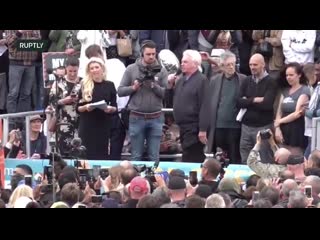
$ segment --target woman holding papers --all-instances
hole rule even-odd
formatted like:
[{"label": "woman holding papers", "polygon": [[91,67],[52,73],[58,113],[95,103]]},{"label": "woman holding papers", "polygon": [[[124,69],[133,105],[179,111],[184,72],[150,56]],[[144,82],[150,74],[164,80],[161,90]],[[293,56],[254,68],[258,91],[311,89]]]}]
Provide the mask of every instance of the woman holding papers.
[{"label": "woman holding papers", "polygon": [[106,80],[106,69],[104,61],[100,58],[92,57],[89,61],[86,68],[86,75],[82,82],[82,86],[79,95],[79,103],[77,109],[80,115],[79,136],[82,140],[83,145],[87,148],[87,159],[96,160],[107,159],[109,134],[111,125],[111,114],[117,110],[116,103],[116,90],[113,82]]}]

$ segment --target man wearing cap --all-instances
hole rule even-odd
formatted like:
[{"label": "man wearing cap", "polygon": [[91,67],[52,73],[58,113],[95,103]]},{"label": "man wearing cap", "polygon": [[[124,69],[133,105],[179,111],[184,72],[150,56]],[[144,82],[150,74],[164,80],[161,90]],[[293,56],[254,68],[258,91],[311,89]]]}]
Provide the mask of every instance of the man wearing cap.
[{"label": "man wearing cap", "polygon": [[[35,115],[30,117],[30,154],[31,158],[36,159],[40,159],[42,154],[46,154],[46,145],[47,147],[46,137],[41,131],[42,122],[43,120],[40,115]],[[6,157],[11,158],[26,158],[26,139],[25,132],[21,132],[17,130],[12,130],[9,134],[9,140],[5,147],[5,153]]]},{"label": "man wearing cap", "polygon": [[185,207],[185,202],[187,190],[186,189],[186,184],[185,179],[179,176],[173,176],[169,178],[168,187],[169,191],[169,195],[172,203],[176,203],[179,207]]},{"label": "man wearing cap", "polygon": [[137,176],[131,180],[129,187],[129,192],[130,198],[126,204],[121,206],[124,208],[136,208],[137,204],[141,198],[150,193],[150,188],[149,184],[147,180],[139,176]]}]

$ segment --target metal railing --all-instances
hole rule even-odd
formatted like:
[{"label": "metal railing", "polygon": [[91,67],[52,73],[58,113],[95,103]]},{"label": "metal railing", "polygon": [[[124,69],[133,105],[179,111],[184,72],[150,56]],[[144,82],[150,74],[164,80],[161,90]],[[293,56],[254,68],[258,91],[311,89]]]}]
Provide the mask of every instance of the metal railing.
[{"label": "metal railing", "polygon": [[[4,147],[7,142],[9,133],[9,119],[12,118],[20,118],[24,117],[25,119],[25,125],[26,139],[30,139],[30,116],[42,114],[45,112],[43,110],[38,110],[40,111],[35,111],[25,112],[6,114],[0,115],[0,120],[3,119],[3,137],[2,142]],[[182,154],[180,153],[178,154],[160,154],[160,158],[181,158]],[[52,133],[48,131],[48,128],[45,134],[47,137],[47,153],[51,152],[50,151],[50,144],[49,144]],[[30,153],[30,141],[26,141],[26,154],[27,158],[30,158],[31,154]],[[161,110],[165,113],[169,113],[173,112],[173,108],[164,108]],[[131,155],[131,153],[122,153],[122,159],[129,158]],[[52,112],[53,111],[45,111],[46,115],[47,115],[47,120],[50,120]],[[206,154],[207,157],[213,157],[213,154]]]},{"label": "metal railing", "polygon": [[[26,154],[27,158],[30,158],[31,154],[30,153],[30,140],[28,142],[27,139],[30,139],[30,116],[39,115],[45,114],[43,110],[39,110],[37,111],[33,111],[16,113],[4,114],[0,115],[0,120],[3,120],[3,137],[2,142],[4,147],[7,142],[9,134],[9,119],[12,118],[25,118],[25,123],[26,141]],[[46,133],[47,137],[47,148],[49,145],[49,139],[48,132]],[[51,111],[46,111],[47,116],[51,114],[53,112]]]},{"label": "metal railing", "polygon": [[316,149],[320,150],[320,138],[319,140],[320,134],[320,117],[317,117],[312,119],[312,130],[311,147],[311,151],[315,150]]}]

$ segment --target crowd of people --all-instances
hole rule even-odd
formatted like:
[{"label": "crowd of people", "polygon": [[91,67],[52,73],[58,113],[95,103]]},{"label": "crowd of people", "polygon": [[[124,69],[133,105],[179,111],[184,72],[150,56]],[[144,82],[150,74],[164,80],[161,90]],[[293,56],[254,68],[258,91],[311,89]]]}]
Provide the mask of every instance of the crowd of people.
[{"label": "crowd of people", "polygon": [[[40,30],[2,30],[0,36],[0,44],[9,48],[0,56],[1,66],[0,98],[6,99],[0,106],[2,112],[14,113],[36,109],[46,109],[54,112],[51,118],[47,120],[48,130],[57,137],[59,153],[64,157],[73,157],[72,139],[79,137],[86,150],[86,155],[80,158],[99,160],[120,159],[125,148],[131,153],[131,160],[138,161],[144,158],[158,162],[160,153],[182,153],[181,162],[207,162],[205,153],[215,153],[221,148],[232,164],[247,164],[259,177],[276,178],[284,170],[290,171],[301,186],[308,179],[304,162],[318,158],[311,149],[312,133],[312,118],[320,116],[320,60],[319,56],[320,34],[319,30]],[[19,130],[20,119],[11,119],[11,129],[5,149],[6,156],[24,158],[26,142],[31,141],[31,158],[42,158],[47,151],[43,144],[45,140],[41,126],[45,116],[30,117],[30,139],[26,141],[24,132]],[[57,79],[50,89],[43,89],[41,53],[34,51],[23,52],[16,49],[16,42],[20,39],[40,39],[49,41],[47,52],[66,52],[68,56],[65,65],[53,70]],[[180,68],[173,72],[169,71],[158,56],[162,49],[170,49],[178,59]],[[130,39],[132,53],[127,56],[119,53],[118,39]],[[161,112],[164,107],[173,109],[173,113],[168,115]],[[207,199],[219,199],[216,195]],[[293,198],[303,197],[296,193]],[[313,193],[318,193],[314,185]],[[167,186],[170,190],[170,179]],[[314,176],[318,171],[312,171]]]}]

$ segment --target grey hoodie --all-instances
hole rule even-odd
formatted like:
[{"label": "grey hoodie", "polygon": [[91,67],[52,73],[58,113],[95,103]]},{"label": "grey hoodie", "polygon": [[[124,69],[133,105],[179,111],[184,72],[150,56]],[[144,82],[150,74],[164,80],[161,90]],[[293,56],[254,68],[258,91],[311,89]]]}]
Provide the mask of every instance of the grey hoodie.
[{"label": "grey hoodie", "polygon": [[[163,100],[165,96],[165,91],[167,84],[167,80],[168,74],[165,68],[162,68],[160,72],[156,74],[154,88],[151,88],[151,81],[146,81],[142,84],[140,88],[132,97],[128,106],[130,110],[142,113],[152,113],[161,111],[163,104]],[[129,96],[134,93],[132,86],[134,82],[141,74],[140,68],[142,65],[142,60],[140,57],[135,63],[128,66],[124,74],[118,89],[118,93],[119,97]],[[158,64],[157,61],[154,65]]]}]

